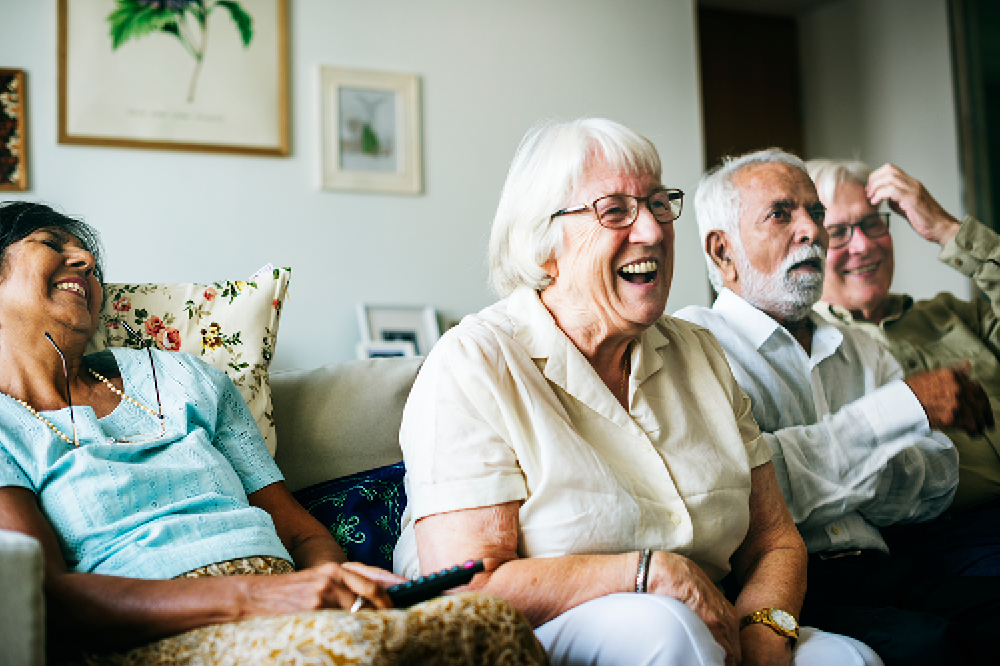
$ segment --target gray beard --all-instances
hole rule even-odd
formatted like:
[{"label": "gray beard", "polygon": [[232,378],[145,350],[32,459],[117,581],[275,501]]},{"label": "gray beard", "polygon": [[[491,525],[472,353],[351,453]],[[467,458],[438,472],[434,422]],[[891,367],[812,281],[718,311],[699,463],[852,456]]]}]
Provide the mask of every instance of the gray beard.
[{"label": "gray beard", "polygon": [[[789,321],[798,321],[805,317],[822,295],[825,266],[825,253],[819,245],[796,248],[785,258],[779,268],[770,274],[759,271],[752,267],[746,257],[745,252],[736,252],[737,267],[742,285],[742,298],[762,311]],[[819,259],[820,269],[819,273],[793,274],[788,273],[792,266],[805,260]]]}]

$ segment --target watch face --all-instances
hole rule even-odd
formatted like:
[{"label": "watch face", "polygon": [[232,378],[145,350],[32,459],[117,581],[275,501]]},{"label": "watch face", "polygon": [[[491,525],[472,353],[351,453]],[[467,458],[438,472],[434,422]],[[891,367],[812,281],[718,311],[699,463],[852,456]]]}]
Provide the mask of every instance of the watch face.
[{"label": "watch face", "polygon": [[790,632],[795,630],[797,626],[796,620],[788,613],[779,609],[772,609],[770,613],[772,620],[781,628]]}]

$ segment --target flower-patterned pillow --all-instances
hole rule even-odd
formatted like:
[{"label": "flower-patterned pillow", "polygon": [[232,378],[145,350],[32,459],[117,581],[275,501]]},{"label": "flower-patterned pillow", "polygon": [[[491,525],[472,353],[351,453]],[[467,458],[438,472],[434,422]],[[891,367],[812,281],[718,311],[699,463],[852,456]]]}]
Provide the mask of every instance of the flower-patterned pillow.
[{"label": "flower-patterned pillow", "polygon": [[228,281],[209,284],[138,284],[110,283],[105,285],[105,300],[101,315],[101,323],[88,344],[88,354],[112,346],[137,346],[119,322],[124,321],[145,338],[152,338],[159,349],[191,353],[230,376],[249,408],[273,456],[276,445],[268,370],[274,351],[280,313],[287,291],[290,269],[265,266],[247,281]]}]

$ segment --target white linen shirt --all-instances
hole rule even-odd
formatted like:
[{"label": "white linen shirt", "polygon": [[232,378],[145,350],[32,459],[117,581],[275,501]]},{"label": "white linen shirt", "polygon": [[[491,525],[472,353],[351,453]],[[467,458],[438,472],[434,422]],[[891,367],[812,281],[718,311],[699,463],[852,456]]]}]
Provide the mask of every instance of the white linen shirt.
[{"label": "white linen shirt", "polygon": [[903,372],[892,356],[866,335],[827,322],[813,312],[808,315],[816,327],[809,356],[791,334],[775,320],[728,289],[723,289],[712,308],[689,306],[674,314],[711,330],[723,347],[738,383],[751,399],[754,415],[774,453],[773,461],[780,489],[810,553],[860,548],[889,551],[876,526],[930,520],[949,507],[958,482],[958,455],[946,436],[930,429],[923,408],[903,381]]},{"label": "white linen shirt", "polygon": [[770,460],[771,453],[752,418],[749,401],[737,385],[714,338],[706,330],[666,316],[645,331],[632,347],[628,412],[620,404],[584,356],[562,332],[533,290],[525,288],[476,315],[468,316],[437,343],[421,368],[405,407],[400,436],[406,467],[407,506],[394,556],[394,570],[411,578],[420,573],[413,522],[429,515],[520,500],[518,554],[522,557],[553,557],[567,554],[627,552],[645,547],[673,551],[689,557],[716,582],[729,571],[729,558],[747,534],[749,519],[750,469]]}]

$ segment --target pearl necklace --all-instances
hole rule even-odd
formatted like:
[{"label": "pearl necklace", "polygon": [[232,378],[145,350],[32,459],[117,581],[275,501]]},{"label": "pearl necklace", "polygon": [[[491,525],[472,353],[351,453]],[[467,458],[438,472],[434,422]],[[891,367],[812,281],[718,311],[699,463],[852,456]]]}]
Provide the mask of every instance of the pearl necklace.
[{"label": "pearl necklace", "polygon": [[90,374],[103,383],[113,392],[122,398],[137,407],[147,412],[156,418],[160,425],[161,431],[155,438],[162,437],[165,433],[165,425],[163,416],[156,411],[140,403],[134,399],[126,395],[115,387],[112,382],[95,371],[91,368],[87,368]]},{"label": "pearl necklace", "polygon": [[[156,417],[160,424],[161,428],[160,437],[165,433],[165,425],[162,418],[157,412],[133,399],[117,389],[109,380],[92,369],[88,368],[89,373],[103,383],[112,391],[128,402]],[[52,431],[68,444],[78,447],[79,445],[78,441],[70,439],[51,422],[25,401],[3,393],[3,394],[18,403],[38,419],[48,426]]]},{"label": "pearl necklace", "polygon": [[57,435],[67,443],[73,446],[79,446],[77,441],[71,440],[63,433],[51,422],[32,407],[26,402],[4,393],[2,394],[18,403],[38,419],[44,423]]}]

